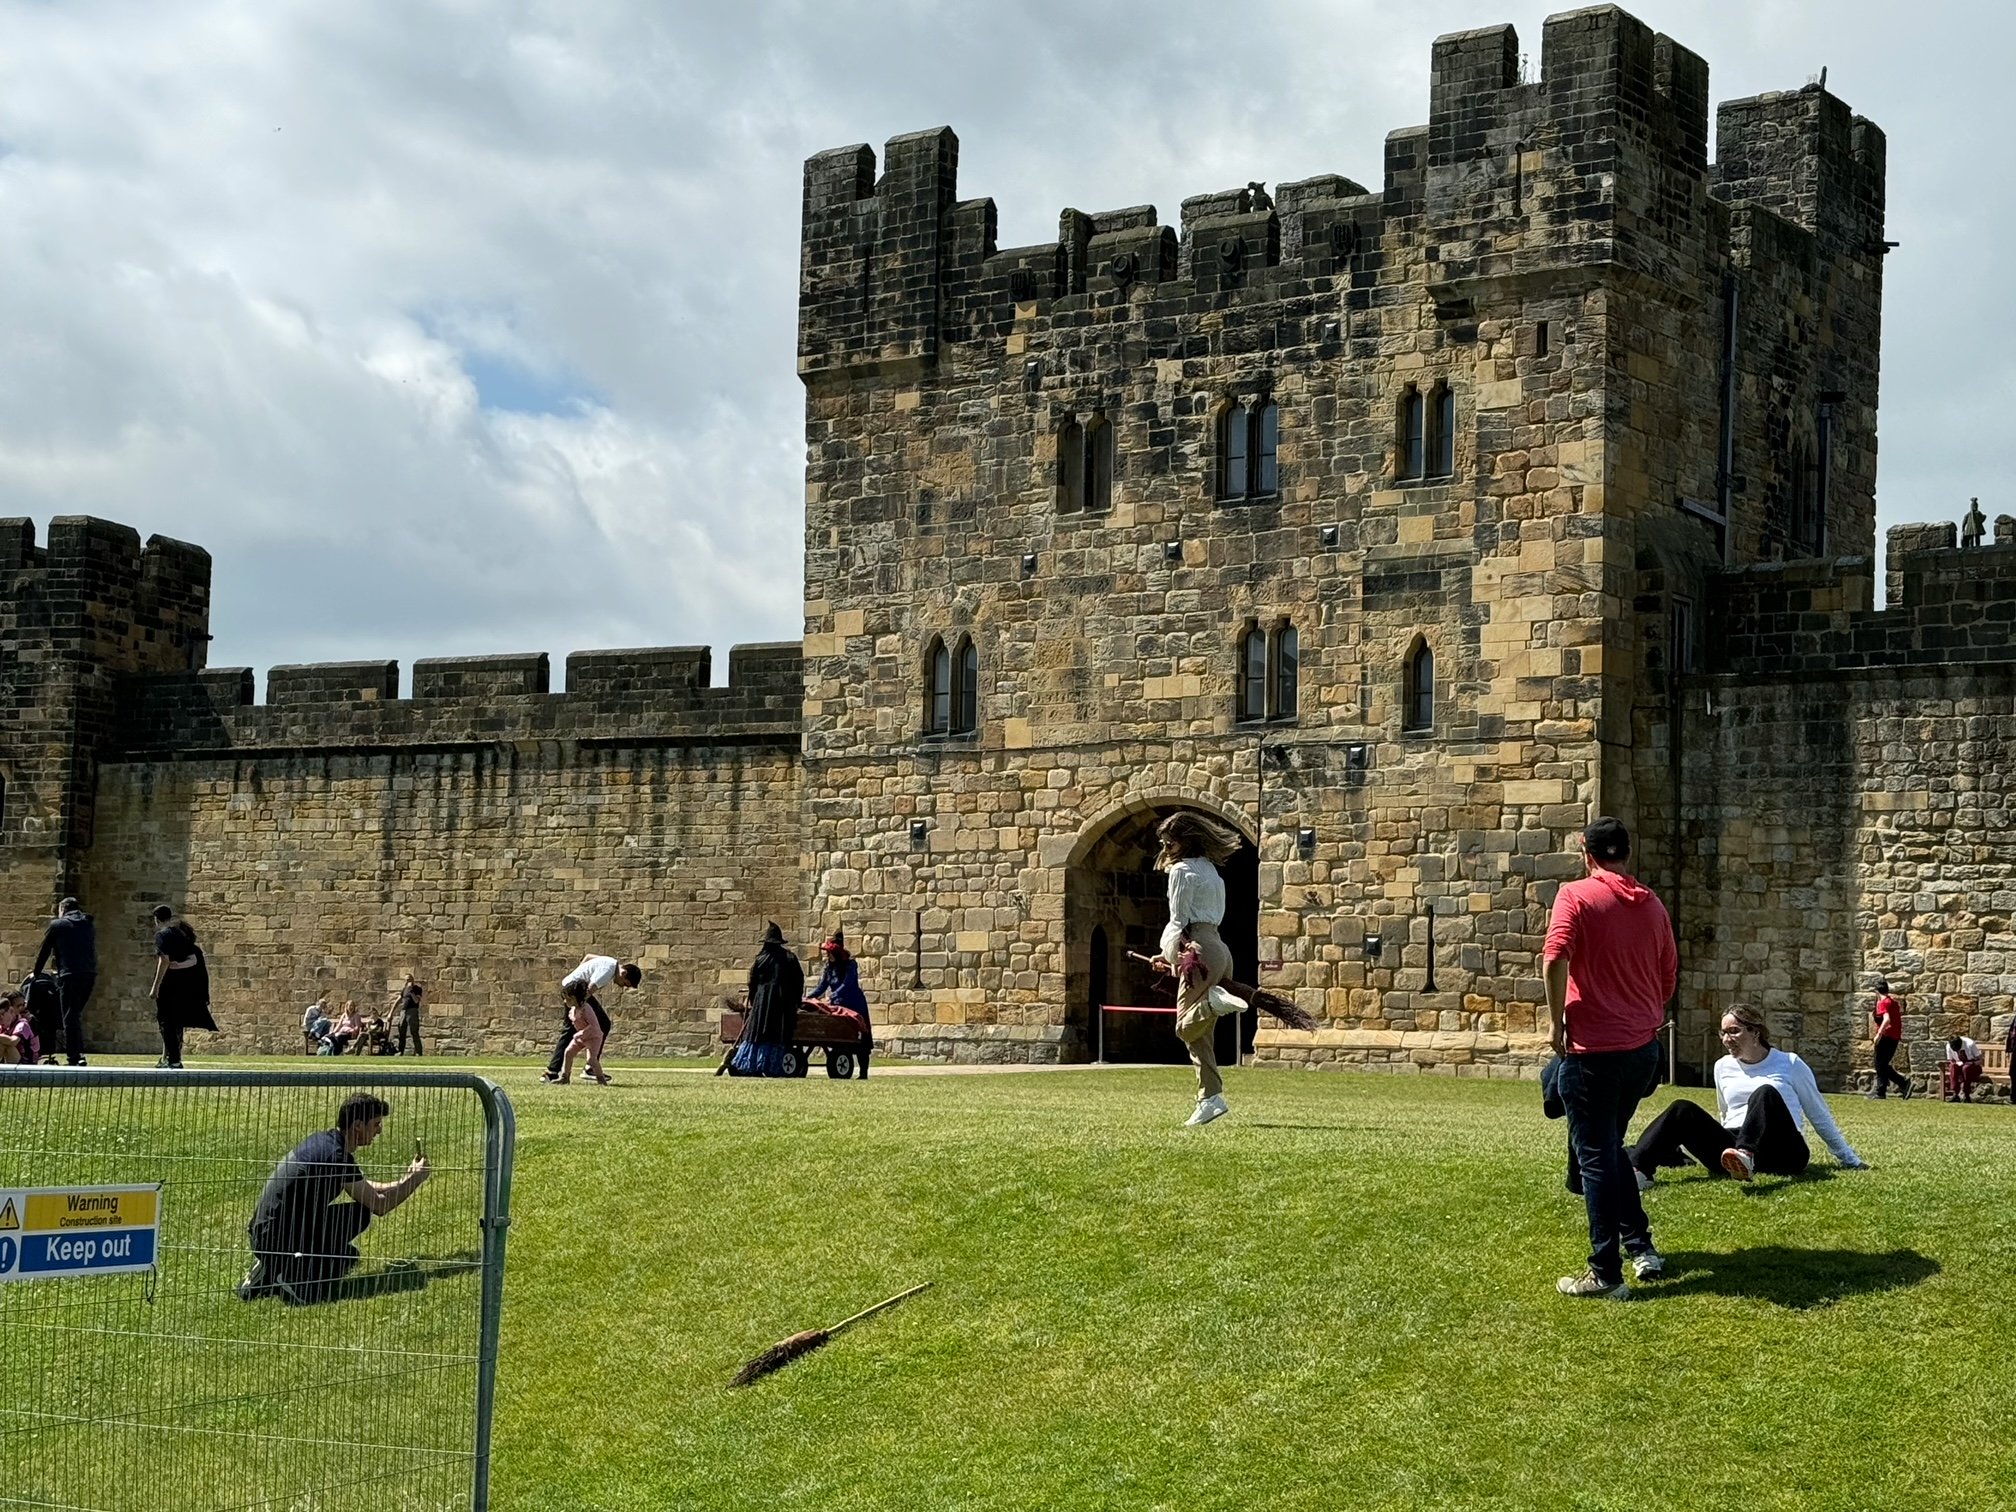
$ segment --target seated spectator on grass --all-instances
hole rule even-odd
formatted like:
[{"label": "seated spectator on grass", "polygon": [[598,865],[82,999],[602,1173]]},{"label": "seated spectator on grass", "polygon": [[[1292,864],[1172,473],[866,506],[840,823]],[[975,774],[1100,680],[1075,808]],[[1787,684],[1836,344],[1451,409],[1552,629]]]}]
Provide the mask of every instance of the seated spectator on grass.
[{"label": "seated spectator on grass", "polygon": [[1978,1043],[1963,1035],[1954,1035],[1947,1041],[1942,1069],[1944,1100],[1972,1102],[1972,1088],[1981,1081],[1983,1074],[1983,1053]]},{"label": "seated spectator on grass", "polygon": [[1809,1120],[1839,1164],[1852,1170],[1867,1168],[1840,1131],[1808,1065],[1799,1056],[1770,1047],[1767,1024],[1759,1010],[1740,1005],[1723,1017],[1720,1034],[1726,1053],[1713,1068],[1719,1109],[1714,1116],[1693,1101],[1677,1100],[1652,1121],[1630,1153],[1640,1190],[1648,1189],[1659,1166],[1681,1166],[1690,1155],[1714,1175],[1725,1174],[1747,1182],[1756,1173],[1793,1176],[1806,1170],[1811,1155],[1802,1129]]},{"label": "seated spectator on grass", "polygon": [[26,1010],[26,998],[21,992],[11,990],[0,994],[0,1064],[10,1065],[21,1064],[33,1066],[40,1063],[40,1044],[31,1020]]},{"label": "seated spectator on grass", "polygon": [[353,999],[346,999],[343,1010],[327,1038],[334,1054],[340,1055],[350,1051],[358,1044],[363,1032],[363,1024]]},{"label": "seated spectator on grass", "polygon": [[429,1178],[430,1168],[418,1150],[404,1177],[393,1183],[377,1183],[363,1176],[355,1154],[375,1142],[390,1111],[387,1102],[371,1093],[352,1093],[339,1107],[335,1127],[310,1136],[283,1158],[265,1185],[248,1228],[255,1263],[236,1291],[243,1301],[275,1294],[296,1305],[327,1299],[332,1284],[353,1269],[361,1258],[354,1242],[374,1219],[396,1210]]}]

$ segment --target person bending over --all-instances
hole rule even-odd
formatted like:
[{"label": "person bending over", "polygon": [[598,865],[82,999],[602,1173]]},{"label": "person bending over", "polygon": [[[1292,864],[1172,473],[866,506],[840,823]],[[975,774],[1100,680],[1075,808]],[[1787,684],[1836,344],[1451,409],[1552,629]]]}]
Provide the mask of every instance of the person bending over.
[{"label": "person bending over", "polygon": [[590,954],[561,980],[564,1009],[563,1027],[541,1082],[554,1083],[569,1080],[573,1059],[589,1048],[589,1040],[583,1038],[584,1029],[594,1042],[589,1066],[604,1085],[608,1079],[600,1074],[600,1054],[612,1027],[601,997],[605,993],[619,994],[639,987],[642,979],[641,969],[635,962],[620,962],[614,957]]},{"label": "person bending over", "polygon": [[332,1284],[353,1269],[361,1258],[354,1243],[373,1220],[397,1210],[432,1174],[424,1156],[417,1153],[405,1175],[395,1183],[373,1182],[362,1174],[355,1153],[371,1145],[380,1135],[390,1106],[375,1094],[352,1093],[339,1107],[334,1128],[309,1136],[282,1160],[264,1186],[248,1229],[255,1262],[237,1292],[243,1301],[276,1294],[297,1305],[326,1299]]},{"label": "person bending over", "polygon": [[1837,1161],[1848,1169],[1867,1169],[1837,1125],[1808,1065],[1798,1055],[1772,1048],[1763,1014],[1751,1006],[1736,1006],[1722,1020],[1720,1034],[1726,1053],[1714,1066],[1718,1109],[1715,1115],[1692,1101],[1676,1101],[1651,1121],[1630,1153],[1640,1189],[1648,1189],[1659,1166],[1683,1166],[1690,1155],[1714,1174],[1723,1173],[1747,1182],[1756,1173],[1791,1176],[1805,1171],[1811,1159],[1803,1128],[1809,1120]]}]

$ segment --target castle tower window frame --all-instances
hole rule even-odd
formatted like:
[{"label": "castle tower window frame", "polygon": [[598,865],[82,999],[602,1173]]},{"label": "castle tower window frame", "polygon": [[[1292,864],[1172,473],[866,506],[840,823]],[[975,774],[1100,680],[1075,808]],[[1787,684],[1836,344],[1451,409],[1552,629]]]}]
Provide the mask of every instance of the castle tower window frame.
[{"label": "castle tower window frame", "polygon": [[1426,455],[1426,401],[1418,386],[1410,384],[1402,391],[1397,408],[1396,421],[1396,455],[1395,478],[1402,481],[1418,481],[1425,477]]},{"label": "castle tower window frame", "polygon": [[1268,716],[1275,721],[1293,721],[1299,716],[1299,684],[1300,656],[1299,633],[1293,623],[1284,619],[1277,628],[1273,640],[1271,690],[1273,703]]},{"label": "castle tower window frame", "polygon": [[952,653],[941,636],[934,636],[926,649],[923,661],[925,675],[922,732],[927,737],[950,734],[952,710]]},{"label": "castle tower window frame", "polygon": [[1056,511],[1061,514],[1104,514],[1111,510],[1116,450],[1114,428],[1102,412],[1094,411],[1086,420],[1070,415],[1059,425],[1057,440],[1057,480]]},{"label": "castle tower window frame", "polygon": [[1455,397],[1452,387],[1445,379],[1437,382],[1429,392],[1426,409],[1427,434],[1425,452],[1425,478],[1433,480],[1454,477],[1454,444],[1456,424]]},{"label": "castle tower window frame", "polygon": [[1410,645],[1403,664],[1403,690],[1401,728],[1405,734],[1428,734],[1434,731],[1435,661],[1434,652],[1424,635],[1417,635]]},{"label": "castle tower window frame", "polygon": [[1234,504],[1267,501],[1279,497],[1279,410],[1271,395],[1263,394],[1249,400],[1231,400],[1219,412],[1216,420],[1218,461],[1215,494],[1218,503]]},{"label": "castle tower window frame", "polygon": [[952,658],[951,724],[948,733],[955,735],[971,735],[978,731],[979,664],[977,648],[971,636],[961,636]]},{"label": "castle tower window frame", "polygon": [[1237,638],[1237,677],[1234,719],[1241,724],[1260,723],[1266,719],[1271,667],[1267,632],[1255,621],[1248,621]]}]

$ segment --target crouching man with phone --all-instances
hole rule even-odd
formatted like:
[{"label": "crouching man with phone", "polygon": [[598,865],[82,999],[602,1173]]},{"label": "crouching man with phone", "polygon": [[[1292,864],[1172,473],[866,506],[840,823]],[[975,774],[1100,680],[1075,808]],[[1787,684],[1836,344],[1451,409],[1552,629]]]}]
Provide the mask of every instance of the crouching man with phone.
[{"label": "crouching man with phone", "polygon": [[354,1157],[378,1138],[390,1109],[384,1099],[361,1091],[346,1098],[338,1110],[335,1127],[310,1136],[281,1160],[261,1193],[248,1230],[255,1262],[237,1292],[244,1301],[275,1293],[296,1306],[327,1299],[335,1282],[350,1272],[361,1259],[355,1243],[373,1219],[396,1211],[432,1174],[416,1140],[414,1159],[402,1179],[388,1184],[366,1179]]}]

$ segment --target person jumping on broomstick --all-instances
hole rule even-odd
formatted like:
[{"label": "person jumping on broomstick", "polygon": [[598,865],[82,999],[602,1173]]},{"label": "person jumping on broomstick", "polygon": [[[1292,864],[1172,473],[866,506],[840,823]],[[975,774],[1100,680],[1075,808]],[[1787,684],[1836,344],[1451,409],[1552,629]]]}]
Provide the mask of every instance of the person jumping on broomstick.
[{"label": "person jumping on broomstick", "polygon": [[1243,842],[1233,833],[1191,812],[1180,811],[1161,821],[1156,830],[1160,845],[1155,864],[1167,871],[1169,919],[1161,937],[1161,954],[1153,963],[1156,972],[1175,976],[1177,984],[1176,1032],[1197,1071],[1197,1104],[1186,1125],[1200,1127],[1228,1113],[1214,1045],[1218,1012],[1211,990],[1231,977],[1234,961],[1219,932],[1226,908],[1225,887],[1216,863],[1235,856]]}]

